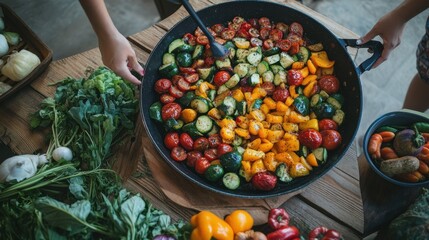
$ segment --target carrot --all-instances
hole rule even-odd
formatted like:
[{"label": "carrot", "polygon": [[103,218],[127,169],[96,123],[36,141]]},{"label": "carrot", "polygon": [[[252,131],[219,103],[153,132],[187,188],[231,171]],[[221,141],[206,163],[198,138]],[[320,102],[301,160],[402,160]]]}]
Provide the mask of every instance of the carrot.
[{"label": "carrot", "polygon": [[[424,177],[417,171],[415,171],[415,172],[409,173],[400,174],[395,177],[399,179],[399,180],[407,182],[419,182],[421,180],[420,176]],[[416,172],[419,173],[419,175],[415,174],[415,173]]]},{"label": "carrot", "polygon": [[429,163],[429,148],[424,146],[421,151],[417,156],[418,159],[421,160],[426,161],[424,162]]},{"label": "carrot", "polygon": [[380,150],[383,139],[381,135],[377,133],[376,133],[371,136],[371,137],[368,144],[368,152],[371,156],[372,158],[377,159],[381,158],[381,154]]},{"label": "carrot", "polygon": [[394,150],[393,148],[389,147],[385,147],[381,148],[380,152],[381,154],[381,158],[385,160],[390,159],[398,158],[398,156]]},{"label": "carrot", "polygon": [[425,143],[429,143],[429,133],[421,133],[421,134],[424,138],[425,139]]},{"label": "carrot", "polygon": [[390,131],[384,131],[377,133],[380,134],[383,139],[383,142],[389,142],[393,140],[395,136],[395,133],[394,133]]},{"label": "carrot", "polygon": [[419,172],[424,175],[425,175],[429,174],[429,167],[424,161],[420,160],[419,163],[419,167],[418,172]]}]

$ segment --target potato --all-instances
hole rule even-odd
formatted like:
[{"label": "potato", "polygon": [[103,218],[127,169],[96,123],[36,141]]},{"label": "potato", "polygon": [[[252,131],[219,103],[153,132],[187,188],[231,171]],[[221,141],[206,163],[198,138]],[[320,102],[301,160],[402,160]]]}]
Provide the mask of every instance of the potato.
[{"label": "potato", "polygon": [[419,168],[419,161],[416,157],[412,156],[403,156],[403,157],[385,160],[380,163],[380,170],[388,176],[391,176],[399,174],[407,173],[415,171]]}]

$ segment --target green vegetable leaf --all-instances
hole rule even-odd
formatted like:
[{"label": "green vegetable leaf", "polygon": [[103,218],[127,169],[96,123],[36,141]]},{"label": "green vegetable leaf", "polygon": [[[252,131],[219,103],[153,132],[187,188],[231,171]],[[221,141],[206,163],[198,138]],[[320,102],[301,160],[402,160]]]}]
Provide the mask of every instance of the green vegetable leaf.
[{"label": "green vegetable leaf", "polygon": [[88,193],[87,192],[84,188],[84,181],[82,177],[74,177],[69,180],[70,183],[69,188],[70,191],[76,199],[81,200],[85,199],[88,197]]},{"label": "green vegetable leaf", "polygon": [[49,197],[40,197],[35,202],[35,208],[41,212],[43,220],[50,226],[56,227],[67,231],[72,233],[76,233],[91,225],[85,221],[91,211],[91,206],[90,202],[86,200],[82,200],[78,201],[71,205],[66,204]]},{"label": "green vegetable leaf", "polygon": [[132,197],[131,197],[121,204],[121,215],[123,219],[130,227],[134,228],[135,224],[136,223],[139,216],[143,211],[145,208],[145,203],[140,196],[136,195]]}]

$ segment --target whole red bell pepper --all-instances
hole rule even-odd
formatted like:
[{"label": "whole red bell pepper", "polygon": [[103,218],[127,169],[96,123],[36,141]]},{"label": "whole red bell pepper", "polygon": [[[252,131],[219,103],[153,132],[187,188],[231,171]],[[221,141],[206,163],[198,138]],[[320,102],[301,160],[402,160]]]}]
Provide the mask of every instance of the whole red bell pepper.
[{"label": "whole red bell pepper", "polygon": [[337,231],[333,229],[329,229],[325,227],[321,226],[313,229],[309,234],[309,240],[340,240],[342,239],[341,234]]},{"label": "whole red bell pepper", "polygon": [[273,232],[272,232],[267,235],[267,240],[292,240],[299,239],[300,237],[300,233],[298,229],[294,226],[289,226],[282,228],[278,229]]},{"label": "whole red bell pepper", "polygon": [[274,208],[269,211],[268,219],[268,223],[271,228],[275,230],[278,229],[286,227],[290,224],[289,223],[290,218],[287,212],[282,208]]}]

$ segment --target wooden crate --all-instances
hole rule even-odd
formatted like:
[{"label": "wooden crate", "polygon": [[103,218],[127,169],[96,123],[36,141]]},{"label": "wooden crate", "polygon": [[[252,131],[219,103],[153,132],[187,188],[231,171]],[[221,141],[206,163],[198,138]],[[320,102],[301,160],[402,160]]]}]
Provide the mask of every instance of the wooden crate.
[{"label": "wooden crate", "polygon": [[[24,21],[6,5],[0,2],[0,8],[3,14],[3,18],[5,26],[5,31],[15,32],[19,34],[22,40],[17,46],[10,46],[9,52],[6,56],[13,51],[17,51],[25,49],[37,55],[41,62],[28,76],[21,80],[16,82],[9,79],[5,76],[0,73],[0,81],[8,84],[12,86],[10,90],[0,95],[0,102],[16,93],[20,89],[34,80],[45,70],[52,60],[52,51],[48,48],[46,44],[42,42],[40,38],[34,33]],[[1,58],[5,61],[5,55]]]}]

